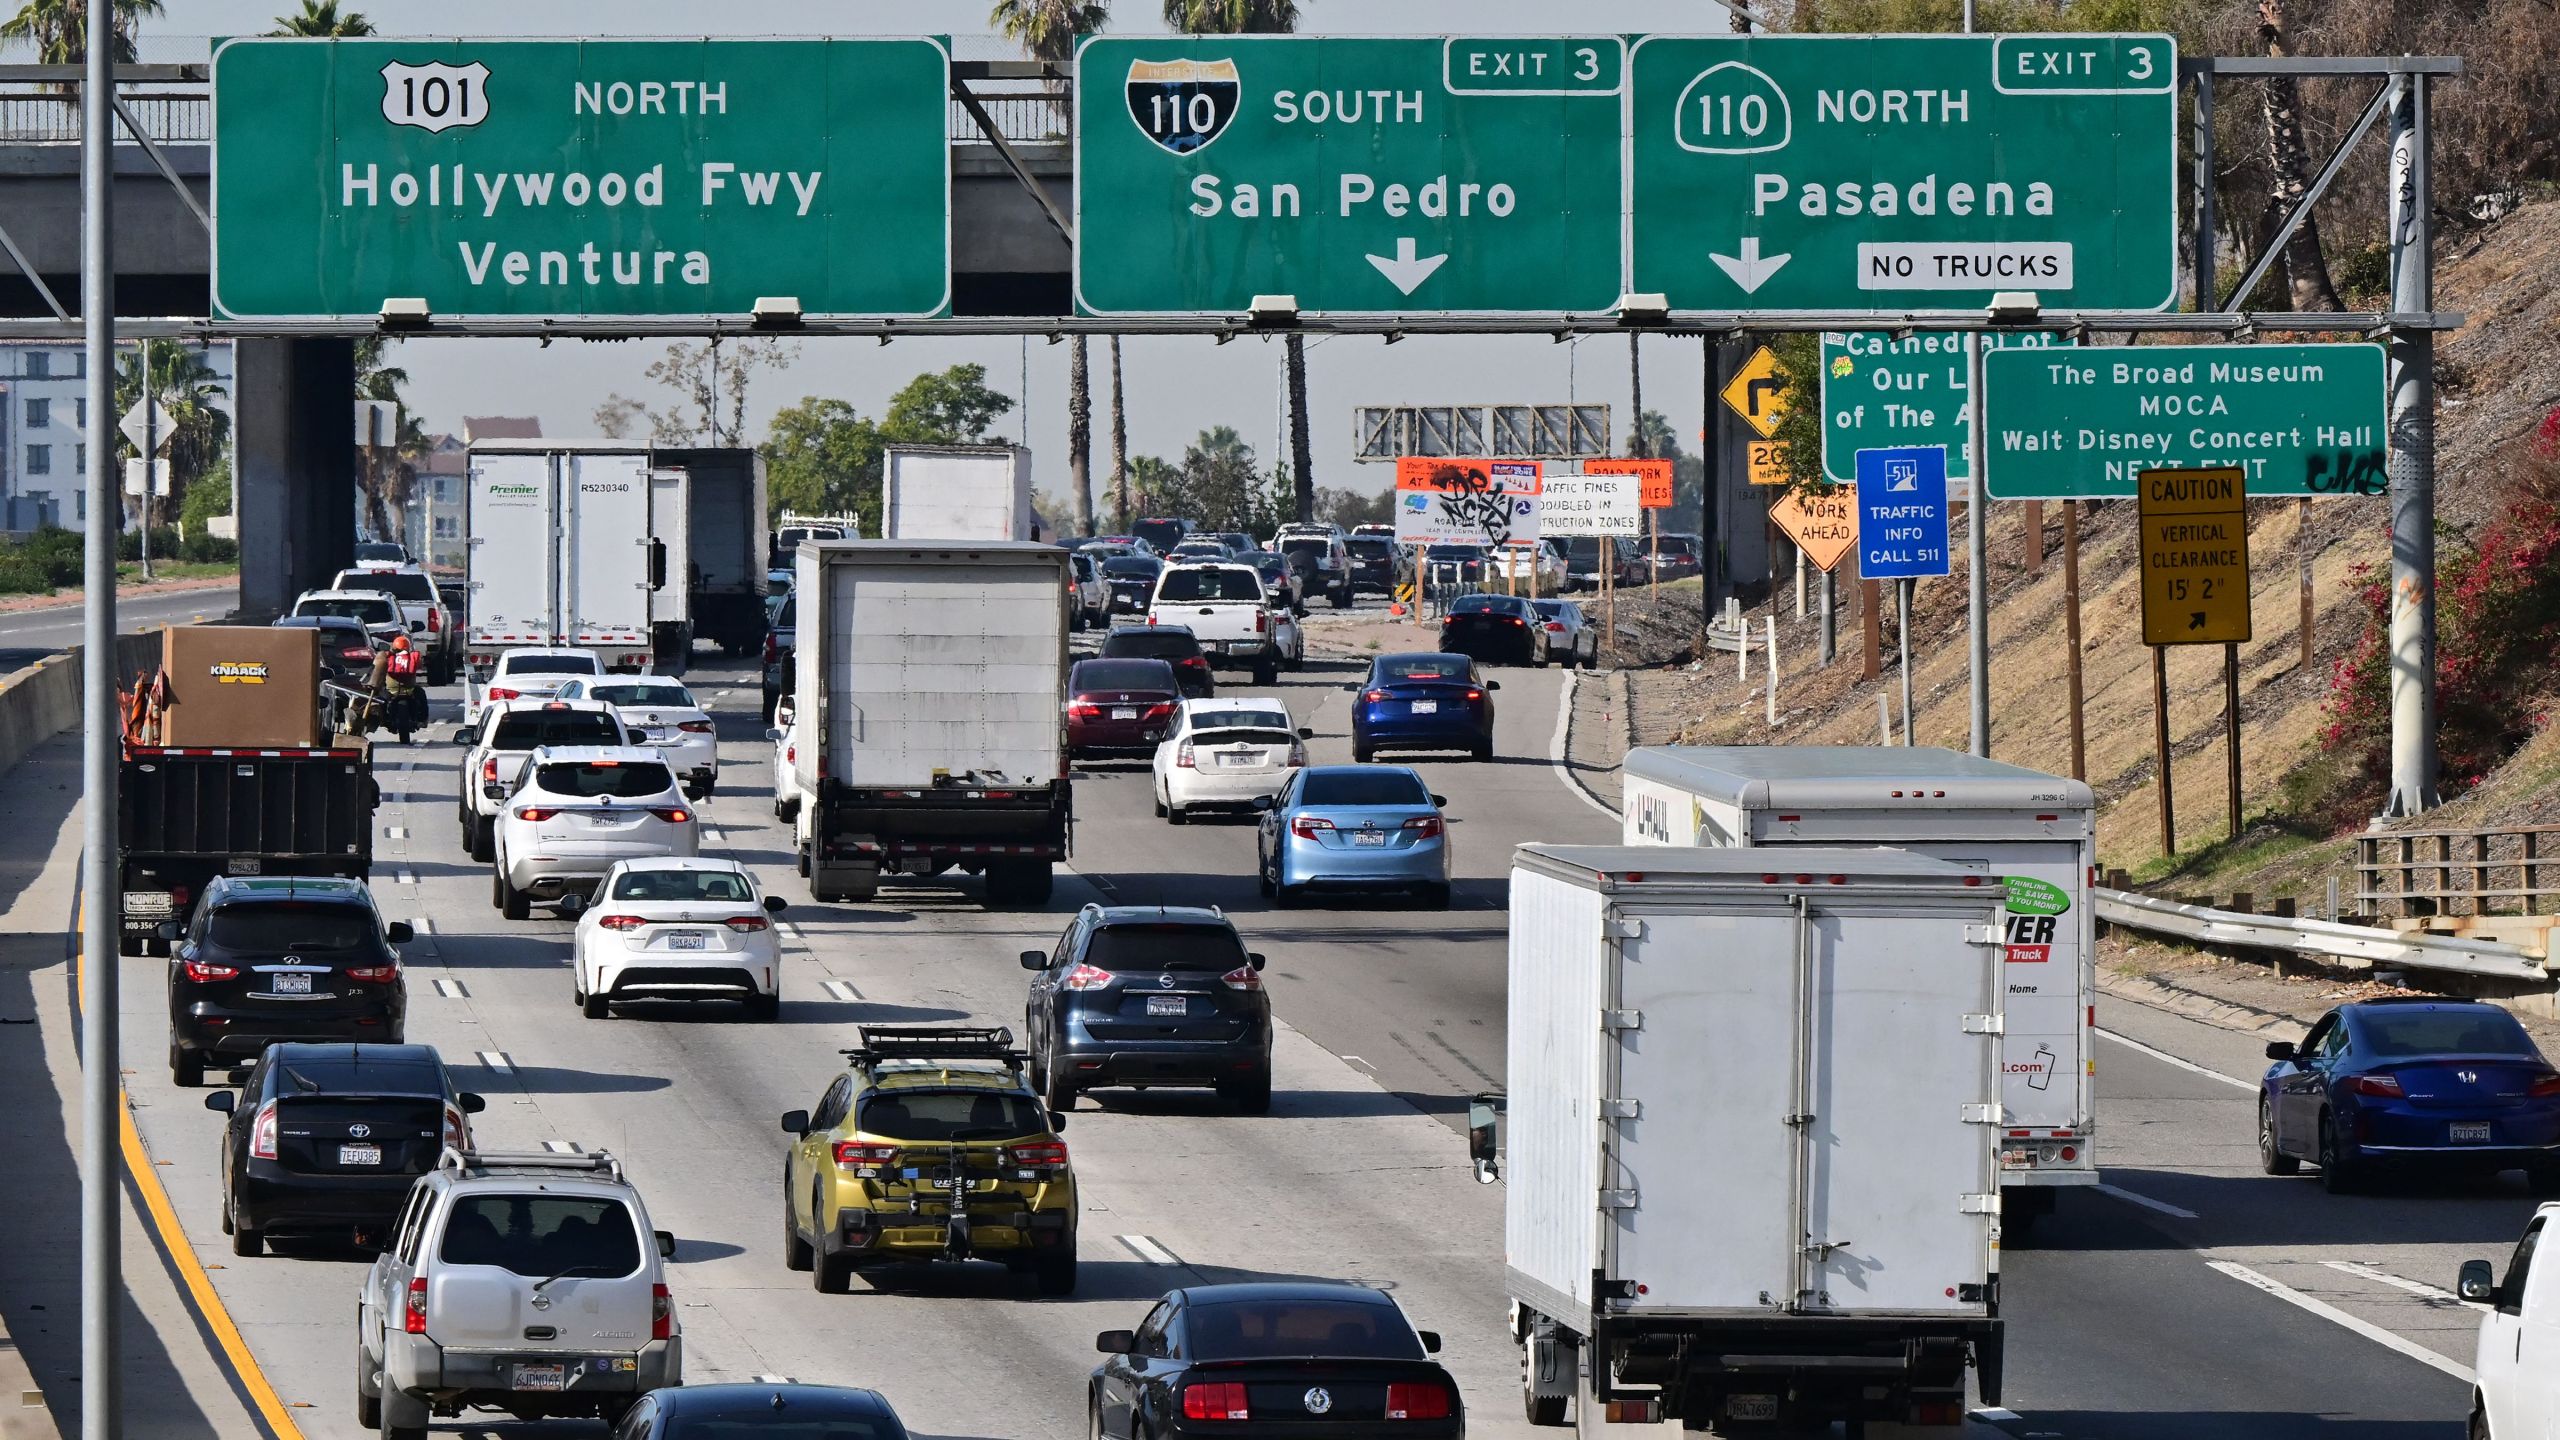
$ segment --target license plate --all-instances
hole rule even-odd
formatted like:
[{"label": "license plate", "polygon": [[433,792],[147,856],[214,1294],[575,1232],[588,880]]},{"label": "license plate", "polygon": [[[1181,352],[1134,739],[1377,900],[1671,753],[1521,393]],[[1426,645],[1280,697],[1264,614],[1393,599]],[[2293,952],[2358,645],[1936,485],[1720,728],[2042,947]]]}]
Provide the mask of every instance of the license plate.
[{"label": "license plate", "polygon": [[342,1165],[379,1165],[382,1160],[382,1149],[377,1145],[342,1144],[338,1151],[338,1162]]},{"label": "license plate", "polygon": [[281,973],[270,976],[272,993],[281,994],[309,994],[312,990],[312,976],[306,973]]},{"label": "license plate", "polygon": [[1181,1017],[1187,1015],[1187,997],[1178,995],[1172,996],[1148,996],[1146,1012],[1150,1017]]},{"label": "license plate", "polygon": [[563,1391],[566,1387],[566,1366],[559,1364],[530,1365],[519,1364],[514,1367],[514,1389],[522,1391]]},{"label": "license plate", "polygon": [[1436,713],[1439,707],[1437,702],[1432,700],[1415,700],[1410,703],[1410,711],[1414,714],[1431,714]]},{"label": "license plate", "polygon": [[2450,1138],[2453,1143],[2488,1143],[2491,1138],[2491,1125],[2487,1122],[2457,1122],[2450,1125]]},{"label": "license plate", "polygon": [[676,932],[668,935],[668,949],[698,951],[708,949],[708,934],[692,932]]},{"label": "license plate", "polygon": [[1355,845],[1367,847],[1384,847],[1388,837],[1384,831],[1365,831],[1353,832],[1352,837]]},{"label": "license plate", "polygon": [[1732,1395],[1727,1398],[1727,1418],[1739,1421],[1774,1421],[1778,1415],[1778,1397],[1771,1395]]},{"label": "license plate", "polygon": [[174,912],[171,894],[165,891],[126,891],[123,900],[123,912],[127,917],[144,918],[169,918]]},{"label": "license plate", "polygon": [[589,826],[603,828],[618,827],[626,823],[624,816],[607,813],[597,813],[587,817]]},{"label": "license plate", "polygon": [[1261,757],[1258,752],[1233,752],[1222,754],[1219,758],[1221,764],[1227,766],[1249,766],[1260,762]]},{"label": "license plate", "polygon": [[947,1174],[929,1175],[914,1167],[909,1167],[904,1172],[904,1176],[911,1186],[942,1190],[949,1190],[958,1188],[967,1182],[957,1177]]},{"label": "license plate", "polygon": [[248,875],[257,875],[262,873],[262,860],[257,857],[231,857],[227,865],[226,873],[237,876]]},{"label": "license plate", "polygon": [[1132,707],[1119,707],[1111,710],[1111,719],[1122,721],[1134,720],[1138,718],[1138,711]]}]

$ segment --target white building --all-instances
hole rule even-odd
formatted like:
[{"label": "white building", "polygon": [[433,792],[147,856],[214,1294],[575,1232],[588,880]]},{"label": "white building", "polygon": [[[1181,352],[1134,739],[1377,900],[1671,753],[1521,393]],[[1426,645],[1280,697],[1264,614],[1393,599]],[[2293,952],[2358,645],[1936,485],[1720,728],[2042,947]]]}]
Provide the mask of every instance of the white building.
[{"label": "white building", "polygon": [[[49,524],[82,531],[87,523],[86,473],[89,437],[84,354],[77,344],[0,342],[0,529],[23,531]],[[221,391],[217,406],[229,413],[234,372],[233,346],[219,341],[200,351],[200,358],[214,373]]]}]

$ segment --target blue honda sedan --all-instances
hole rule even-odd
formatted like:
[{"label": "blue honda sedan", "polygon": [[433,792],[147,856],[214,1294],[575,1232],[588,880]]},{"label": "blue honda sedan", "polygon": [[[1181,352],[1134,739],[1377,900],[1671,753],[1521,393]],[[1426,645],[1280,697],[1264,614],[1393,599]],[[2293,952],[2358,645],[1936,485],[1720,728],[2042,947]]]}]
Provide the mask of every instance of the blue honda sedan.
[{"label": "blue honda sedan", "polygon": [[1377,656],[1366,679],[1351,687],[1356,696],[1352,709],[1352,742],[1354,759],[1366,763],[1380,750],[1466,750],[1479,762],[1493,758],[1495,708],[1490,692],[1500,689],[1498,682],[1481,679],[1471,658],[1453,653],[1422,652]]},{"label": "blue honda sedan", "polygon": [[1258,878],[1262,893],[1285,907],[1310,890],[1413,893],[1432,909],[1449,905],[1451,868],[1442,797],[1431,793],[1417,772],[1399,765],[1309,766],[1290,778],[1262,816],[1257,837]]},{"label": "blue honda sedan", "polygon": [[2340,1006],[2321,1018],[2300,1044],[2273,1041],[2265,1050],[2272,1063],[2262,1082],[2258,1119],[2261,1166],[2268,1174],[2292,1175],[2306,1159],[2319,1166],[2325,1189],[2345,1193],[2382,1170],[2488,1173],[2521,1168],[2539,1191],[2560,1187],[2560,1077],[2512,1014],[2487,1003],[2415,997],[2363,1001]]}]

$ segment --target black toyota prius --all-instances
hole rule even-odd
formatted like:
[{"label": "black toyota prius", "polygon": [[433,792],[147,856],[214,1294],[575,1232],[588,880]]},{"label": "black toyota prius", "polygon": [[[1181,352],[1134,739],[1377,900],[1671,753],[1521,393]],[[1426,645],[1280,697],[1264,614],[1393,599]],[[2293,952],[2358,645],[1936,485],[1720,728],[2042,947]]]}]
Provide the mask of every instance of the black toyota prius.
[{"label": "black toyota prius", "polygon": [[432,1170],[444,1148],[470,1149],[467,1115],[483,1109],[482,1096],[458,1090],[434,1047],[410,1044],[286,1043],[270,1046],[237,1077],[240,1088],[207,1095],[207,1108],[229,1115],[222,1147],[223,1227],[237,1255],[258,1255],[270,1233],[384,1239],[417,1177]]}]

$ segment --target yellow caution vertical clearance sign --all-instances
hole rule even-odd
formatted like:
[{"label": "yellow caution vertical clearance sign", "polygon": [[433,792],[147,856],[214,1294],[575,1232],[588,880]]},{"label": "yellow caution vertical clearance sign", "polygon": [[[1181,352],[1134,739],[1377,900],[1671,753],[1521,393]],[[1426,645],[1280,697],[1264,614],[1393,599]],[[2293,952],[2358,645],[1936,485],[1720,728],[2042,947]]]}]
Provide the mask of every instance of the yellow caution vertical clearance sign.
[{"label": "yellow caution vertical clearance sign", "polygon": [[2142,549],[2142,603],[2144,644],[2155,645],[2242,643],[2251,639],[2244,471],[2234,468],[2142,470],[2137,478]]}]

